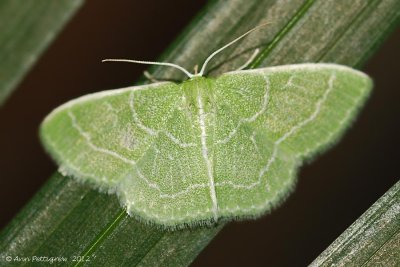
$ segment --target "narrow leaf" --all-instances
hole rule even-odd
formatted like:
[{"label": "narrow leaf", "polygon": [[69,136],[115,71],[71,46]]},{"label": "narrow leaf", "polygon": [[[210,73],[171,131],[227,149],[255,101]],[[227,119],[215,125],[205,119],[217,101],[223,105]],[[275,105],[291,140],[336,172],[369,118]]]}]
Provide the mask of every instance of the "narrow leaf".
[{"label": "narrow leaf", "polygon": [[0,15],[1,19],[0,30],[0,106],[11,93],[44,51],[69,19],[82,4],[84,0],[63,0],[59,1],[43,0],[36,1],[34,0],[23,1],[3,0],[0,4]]},{"label": "narrow leaf", "polygon": [[398,266],[400,263],[400,182],[398,182],[375,203],[340,236],[316,259],[312,262],[310,266],[346,266],[350,264],[353,266]]}]

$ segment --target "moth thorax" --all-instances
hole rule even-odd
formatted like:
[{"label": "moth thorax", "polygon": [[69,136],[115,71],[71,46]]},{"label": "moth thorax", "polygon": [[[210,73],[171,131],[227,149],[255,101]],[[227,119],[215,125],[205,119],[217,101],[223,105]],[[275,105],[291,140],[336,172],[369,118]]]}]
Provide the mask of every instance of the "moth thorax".
[{"label": "moth thorax", "polygon": [[183,87],[184,92],[188,105],[198,108],[200,103],[203,107],[203,108],[208,109],[213,102],[213,94],[214,96],[213,87],[214,80],[208,78],[200,77],[196,77],[191,79],[184,82]]}]

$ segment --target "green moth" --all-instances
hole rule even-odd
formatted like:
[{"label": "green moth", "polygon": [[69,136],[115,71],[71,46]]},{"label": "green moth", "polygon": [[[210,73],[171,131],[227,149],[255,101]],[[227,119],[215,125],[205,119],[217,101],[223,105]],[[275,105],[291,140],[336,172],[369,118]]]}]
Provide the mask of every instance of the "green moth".
[{"label": "green moth", "polygon": [[350,124],[365,101],[372,87],[371,79],[363,73],[345,66],[333,64],[298,64],[229,72],[217,78],[203,78],[206,65],[212,57],[250,32],[250,31],[212,54],[206,61],[198,74],[192,74],[176,64],[140,61],[129,61],[138,63],[166,65],[178,68],[187,74],[190,79],[181,83],[163,82],[95,93],[68,102],[52,111],[44,120],[40,129],[41,139],[46,149],[59,165],[60,172],[91,184],[100,190],[115,193],[129,214],[144,221],[172,228],[214,223],[223,220],[259,217],[281,202],[294,188],[297,168],[305,161],[324,150],[336,141]]}]

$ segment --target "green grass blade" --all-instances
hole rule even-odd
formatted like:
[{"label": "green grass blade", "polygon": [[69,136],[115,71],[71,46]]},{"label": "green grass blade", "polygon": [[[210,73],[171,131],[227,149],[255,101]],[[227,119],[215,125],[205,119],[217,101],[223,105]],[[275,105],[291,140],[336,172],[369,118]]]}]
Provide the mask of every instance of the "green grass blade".
[{"label": "green grass blade", "polygon": [[0,105],[4,102],[33,65],[69,19],[82,4],[84,0],[62,0],[58,1],[44,0],[32,0],[24,1],[2,0],[0,4],[0,16],[1,20],[0,27]]},{"label": "green grass blade", "polygon": [[[201,64],[207,55],[247,30],[267,20],[274,23],[256,32],[216,58],[210,65],[210,76],[231,70],[243,64],[257,46],[263,51],[256,60],[253,67],[312,61],[326,61],[344,63],[353,66],[359,66],[382,42],[398,21],[400,14],[400,4],[399,0],[367,1],[310,1],[279,1],[265,0],[243,1],[220,0],[211,2],[162,56],[163,60],[187,66]],[[185,266],[190,263],[222,227],[169,232],[164,232],[154,227],[144,225],[125,215],[114,196],[99,193],[72,180],[55,174],[35,197],[0,235],[0,262],[7,255],[20,255],[24,256],[39,255],[62,255],[69,258],[67,263],[56,263],[56,265],[115,266]],[[166,68],[153,68],[152,74],[158,78],[182,79],[180,72]],[[72,262],[71,256],[84,255],[85,262]],[[375,27],[379,22],[379,28]]]},{"label": "green grass blade", "polygon": [[[201,250],[214,236],[220,228],[202,228],[194,230],[181,232],[166,232],[151,226],[144,225],[129,217],[119,206],[117,199],[113,196],[98,193],[87,186],[83,186],[72,179],[67,179],[59,174],[55,174],[43,188],[38,192],[34,198],[12,222],[2,234],[0,238],[0,266],[7,256],[30,256],[37,255],[46,256],[59,255],[67,257],[68,265],[81,265],[86,262],[94,266],[116,266],[129,263],[129,267],[154,261],[162,262],[166,265],[188,265]],[[73,257],[82,255],[85,262],[74,261]],[[18,266],[18,262],[13,262]]]},{"label": "green grass blade", "polygon": [[388,191],[359,218],[320,255],[310,266],[348,266],[349,264],[353,266],[400,266],[400,182],[398,182]]}]

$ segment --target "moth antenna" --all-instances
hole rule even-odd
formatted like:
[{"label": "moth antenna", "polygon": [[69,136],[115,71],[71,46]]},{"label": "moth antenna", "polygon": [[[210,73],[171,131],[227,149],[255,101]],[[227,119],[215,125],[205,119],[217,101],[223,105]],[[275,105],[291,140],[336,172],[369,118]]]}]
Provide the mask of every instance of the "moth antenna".
[{"label": "moth antenna", "polygon": [[167,66],[172,67],[178,69],[184,73],[190,78],[194,77],[196,75],[194,75],[186,70],[186,69],[176,64],[166,62],[162,62],[144,61],[138,60],[120,59],[105,59],[101,61],[104,62],[124,62],[141,64],[150,65],[156,65]]},{"label": "moth antenna", "polygon": [[245,33],[235,39],[222,47],[215,51],[209,56],[208,57],[203,64],[201,69],[199,73],[196,75],[193,76],[203,76],[205,71],[205,69],[210,60],[217,54],[225,49],[238,41],[254,31],[259,29],[259,28],[263,27],[268,24],[271,24],[268,22],[261,24],[251,29]]}]

